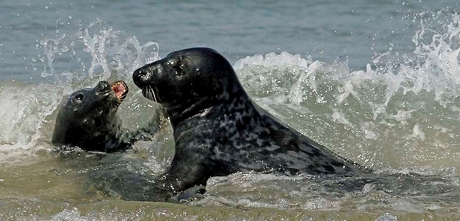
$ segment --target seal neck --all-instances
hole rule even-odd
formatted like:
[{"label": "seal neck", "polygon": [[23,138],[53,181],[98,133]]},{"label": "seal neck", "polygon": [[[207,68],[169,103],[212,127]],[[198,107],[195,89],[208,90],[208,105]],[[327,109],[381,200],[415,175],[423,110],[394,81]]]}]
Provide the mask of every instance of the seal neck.
[{"label": "seal neck", "polygon": [[169,115],[171,123],[174,129],[181,121],[182,121],[186,119],[202,113],[217,103],[218,102],[213,101],[206,97],[207,98],[203,98],[196,102],[190,105],[186,105],[168,106],[166,108],[167,114]]},{"label": "seal neck", "polygon": [[97,151],[108,152],[108,153],[113,152],[117,152],[121,151],[121,152],[125,151],[131,147],[131,143],[127,142],[124,141],[121,131],[116,132],[118,133],[112,135],[109,139],[105,140],[98,144],[90,143],[92,144],[86,144],[86,146],[88,146]]},{"label": "seal neck", "polygon": [[195,118],[205,118],[223,120],[228,120],[233,121],[235,126],[239,128],[249,128],[256,125],[261,116],[257,109],[248,96],[244,93],[239,93],[237,97],[236,95],[227,96],[228,99],[216,99],[213,103],[208,99],[202,99],[201,101],[189,106],[186,108],[166,108],[169,117],[174,130],[185,120]]}]

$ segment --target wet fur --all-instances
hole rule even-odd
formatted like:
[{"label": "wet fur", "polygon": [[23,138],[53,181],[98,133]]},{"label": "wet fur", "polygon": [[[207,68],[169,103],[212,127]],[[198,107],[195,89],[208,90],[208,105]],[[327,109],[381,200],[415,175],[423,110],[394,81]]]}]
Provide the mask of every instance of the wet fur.
[{"label": "wet fur", "polygon": [[222,176],[241,171],[272,172],[286,174],[306,173],[311,174],[332,174],[348,176],[369,172],[360,166],[337,155],[312,140],[280,122],[265,111],[255,106],[239,82],[233,69],[226,59],[214,50],[206,48],[192,48],[171,53],[165,58],[145,66],[135,71],[133,75],[134,82],[142,89],[144,96],[150,99],[154,99],[163,105],[170,118],[174,130],[175,148],[175,154],[171,165],[161,182],[166,186],[172,186],[169,190],[172,194],[196,185],[205,185],[208,178],[214,176]]},{"label": "wet fur", "polygon": [[55,146],[72,147],[76,146],[84,150],[91,151],[109,152],[124,151],[130,148],[135,141],[145,139],[150,135],[155,133],[158,129],[159,121],[159,117],[154,119],[152,123],[147,127],[134,132],[123,132],[121,119],[117,114],[118,107],[126,94],[121,97],[121,101],[116,97],[108,82],[101,81],[93,88],[86,88],[75,91],[64,99],[59,108],[53,133],[52,142]]}]

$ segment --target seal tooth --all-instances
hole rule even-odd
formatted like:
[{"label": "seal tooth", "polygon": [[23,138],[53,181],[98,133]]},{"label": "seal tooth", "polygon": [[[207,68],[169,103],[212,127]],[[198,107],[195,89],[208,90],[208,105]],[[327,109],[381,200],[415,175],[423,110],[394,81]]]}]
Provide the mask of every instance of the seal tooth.
[{"label": "seal tooth", "polygon": [[112,82],[111,87],[112,91],[114,91],[117,98],[118,98],[118,102],[122,102],[126,97],[127,93],[128,93],[129,89],[127,85],[124,81],[117,81],[113,83]]}]

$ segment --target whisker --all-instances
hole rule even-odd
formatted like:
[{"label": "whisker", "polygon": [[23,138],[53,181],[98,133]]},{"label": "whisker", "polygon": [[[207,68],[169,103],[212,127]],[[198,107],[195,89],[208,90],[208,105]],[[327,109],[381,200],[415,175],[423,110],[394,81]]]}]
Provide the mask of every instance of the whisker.
[{"label": "whisker", "polygon": [[154,101],[158,103],[158,102],[155,91],[150,87],[150,90],[153,96]]},{"label": "whisker", "polygon": [[126,98],[127,94],[128,93],[126,93],[122,94],[122,96],[118,99],[121,101],[122,101]]},{"label": "whisker", "polygon": [[142,90],[138,90],[133,96],[135,96],[140,93],[142,93]]},{"label": "whisker", "polygon": [[114,82],[118,79],[117,74],[115,71],[111,71],[110,75],[107,79],[108,82]]},{"label": "whisker", "polygon": [[144,96],[145,97],[156,102],[157,102],[156,97],[154,91],[150,85],[146,85],[148,86],[144,87],[142,91]]},{"label": "whisker", "polygon": [[[162,102],[158,99],[158,101],[155,96],[155,102],[160,103],[158,102]],[[155,91],[159,92],[158,91],[158,89],[154,86]],[[155,92],[154,95],[156,94]]]},{"label": "whisker", "polygon": [[156,102],[156,98],[153,90],[151,86],[149,84],[148,88],[149,96],[151,98],[148,98]]},{"label": "whisker", "polygon": [[118,108],[120,106],[121,102],[122,101],[118,101],[111,104],[112,109],[113,108]]}]

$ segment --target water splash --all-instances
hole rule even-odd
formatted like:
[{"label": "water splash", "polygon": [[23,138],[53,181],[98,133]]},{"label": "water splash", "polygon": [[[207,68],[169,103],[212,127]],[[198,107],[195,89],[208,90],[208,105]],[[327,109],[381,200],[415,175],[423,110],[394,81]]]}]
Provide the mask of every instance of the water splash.
[{"label": "water splash", "polygon": [[0,105],[3,107],[0,111],[1,120],[0,127],[9,129],[0,130],[0,144],[2,145],[1,152],[10,155],[14,153],[11,149],[26,149],[33,148],[43,137],[48,135],[49,128],[47,127],[50,119],[48,118],[54,111],[58,105],[62,94],[66,89],[65,87],[42,85],[16,85],[10,84],[0,86]]},{"label": "water splash", "polygon": [[415,15],[413,22],[421,27],[413,37],[415,49],[412,54],[401,55],[390,47],[389,51],[375,57],[371,63],[366,66],[365,70],[349,71],[347,57],[340,57],[333,63],[329,64],[314,60],[309,57],[304,57],[287,53],[250,56],[237,61],[234,67],[243,84],[255,101],[281,119],[307,135],[340,153],[341,155],[358,161],[373,168],[385,168],[430,167],[439,168],[454,167],[458,169],[459,151],[456,147],[460,144],[459,125],[460,64],[460,16],[456,13],[441,11],[434,13],[425,12]]},{"label": "water splash", "polygon": [[56,39],[44,39],[38,47],[44,48],[44,56],[39,56],[44,65],[44,70],[41,74],[42,77],[61,83],[65,82],[73,84],[79,84],[80,87],[102,80],[125,79],[130,79],[130,76],[135,69],[147,63],[155,61],[159,58],[159,47],[157,43],[153,42],[148,42],[144,45],[140,45],[136,37],[124,31],[115,30],[110,26],[101,20],[96,20],[87,27],[79,30],[74,35],[64,35],[60,38]]},{"label": "water splash", "polygon": [[[451,14],[443,10],[436,12],[423,12],[417,15],[413,16],[413,23],[420,23],[420,28],[413,37],[412,40],[415,45],[414,53],[410,55],[404,55],[402,61],[395,59],[396,55],[389,52],[378,57],[373,61],[376,65],[382,60],[388,60],[381,71],[387,75],[393,75],[397,76],[401,79],[395,89],[399,89],[403,90],[404,94],[411,92],[418,94],[424,91],[434,93],[436,101],[445,107],[449,104],[453,103],[459,93],[458,85],[460,84],[460,16],[456,13]],[[393,94],[397,91],[389,90],[388,93]]]},{"label": "water splash", "polygon": [[10,129],[0,131],[0,151],[8,158],[14,155],[28,155],[37,150],[50,148],[50,144],[56,111],[62,99],[73,91],[86,87],[93,87],[101,80],[113,81],[118,80],[126,80],[132,91],[120,107],[119,112],[127,129],[134,129],[144,126],[153,115],[154,105],[142,99],[142,95],[135,93],[135,87],[131,77],[133,71],[148,62],[152,62],[158,59],[159,51],[158,43],[148,42],[141,46],[135,36],[123,31],[115,30],[104,22],[100,20],[96,20],[88,26],[80,29],[71,35],[64,34],[61,38],[53,39],[45,38],[36,46],[44,51],[34,61],[44,66],[44,70],[40,75],[43,83],[37,84],[26,84],[6,82],[0,82],[0,105],[4,108],[0,110],[1,121],[0,126]]},{"label": "water splash", "polygon": [[386,213],[382,215],[377,218],[376,221],[396,221],[398,220],[396,216],[394,215],[388,214],[390,213]]},{"label": "water splash", "polygon": [[[219,182],[209,184],[209,196],[196,204],[222,206],[284,208],[297,207],[310,214],[316,211],[336,212],[337,208],[364,211],[377,211],[376,220],[394,220],[401,211],[419,214],[427,209],[442,214],[448,210],[458,212],[458,181],[456,168],[460,159],[458,128],[460,108],[457,103],[459,30],[458,15],[442,12],[438,15],[450,19],[441,21],[437,14],[423,13],[414,17],[421,27],[414,37],[415,50],[413,54],[402,55],[400,60],[393,50],[376,57],[364,70],[350,71],[347,57],[340,57],[333,63],[329,64],[289,53],[258,55],[242,59],[235,64],[235,69],[254,100],[297,129],[338,152],[345,157],[359,161],[380,171],[389,168],[397,172],[419,172],[425,174],[440,174],[444,182],[427,180],[436,190],[455,189],[445,194],[419,196],[419,190],[409,189],[402,198],[379,191],[372,185],[363,187],[356,195],[340,192],[341,182],[328,182],[333,191],[328,191],[320,178],[316,180],[310,177],[285,177],[263,174],[234,174]],[[39,60],[44,66],[43,78],[52,83],[40,85],[17,85],[0,87],[0,103],[4,108],[0,112],[4,120],[0,122],[2,128],[11,128],[0,133],[1,150],[8,154],[19,148],[36,148],[42,140],[49,140],[54,111],[61,96],[83,86],[93,86],[98,80],[114,78],[129,79],[132,69],[158,58],[158,45],[152,42],[140,47],[135,37],[121,31],[117,31],[99,20],[73,34],[57,39],[46,39],[39,45],[44,51]],[[72,207],[47,218],[56,220],[65,219],[105,219],[105,215],[89,214]],[[119,111],[142,113],[142,99],[135,95],[125,101]],[[169,218],[176,213],[162,209],[151,212],[147,210],[147,214],[163,214]],[[389,190],[399,190],[400,180],[390,183]],[[107,217],[124,217],[115,210],[109,210]],[[85,203],[92,211],[100,202],[92,204]],[[179,212],[179,217],[191,217],[185,212]],[[131,115],[127,118],[146,119],[137,115]],[[441,25],[434,33],[435,23],[440,21]],[[412,187],[416,181],[411,180],[406,187]],[[453,206],[438,204],[450,201]],[[434,24],[426,22],[432,16]],[[132,122],[132,129],[140,125]],[[382,208],[392,213],[382,213]],[[17,206],[24,209],[24,202]],[[235,219],[241,219],[241,215],[235,215]],[[135,214],[126,219],[139,217]],[[192,210],[191,216],[199,212]],[[225,207],[222,213],[228,213]],[[250,214],[245,208],[244,214]],[[31,219],[40,219],[34,215]]]}]

